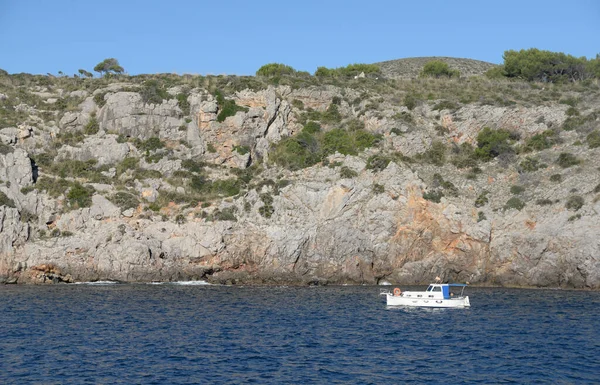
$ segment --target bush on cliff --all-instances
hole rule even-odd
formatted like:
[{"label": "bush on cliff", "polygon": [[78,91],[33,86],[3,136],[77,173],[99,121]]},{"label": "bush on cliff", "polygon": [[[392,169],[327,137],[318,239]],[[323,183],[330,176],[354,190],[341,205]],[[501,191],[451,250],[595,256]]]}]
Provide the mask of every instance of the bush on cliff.
[{"label": "bush on cliff", "polygon": [[514,153],[514,149],[511,144],[519,137],[516,134],[504,129],[493,130],[488,127],[484,127],[479,133],[477,137],[477,147],[475,150],[475,155],[481,160],[488,161],[499,156],[500,155],[510,153]]},{"label": "bush on cliff", "polygon": [[348,78],[360,75],[361,73],[368,74],[380,74],[381,70],[380,67],[374,64],[365,64],[360,63],[356,64],[351,64],[345,67],[333,68],[322,67],[318,67],[314,75],[318,77],[326,77],[335,78],[337,77]]},{"label": "bush on cliff", "polygon": [[222,122],[228,117],[233,116],[239,111],[247,112],[248,108],[237,105],[234,100],[226,99],[220,90],[215,91],[215,96],[217,101],[219,112],[217,116],[217,121]]},{"label": "bush on cliff", "polygon": [[560,52],[554,52],[533,48],[519,51],[511,50],[505,51],[503,56],[504,60],[504,64],[503,69],[506,76],[512,78],[518,78],[530,81],[536,81],[558,83],[572,82],[584,80],[598,75],[596,70],[600,65],[597,58],[589,61],[584,57],[579,58]]},{"label": "bush on cliff", "polygon": [[259,68],[256,72],[256,76],[263,76],[267,77],[287,75],[294,75],[297,71],[290,66],[284,64],[278,63],[269,63]]},{"label": "bush on cliff", "polygon": [[92,200],[92,196],[95,191],[93,187],[89,186],[84,186],[76,182],[75,181],[67,194],[67,199],[68,203],[71,208],[82,208],[91,206]]},{"label": "bush on cliff", "polygon": [[421,77],[436,77],[434,78],[447,77],[449,78],[454,77],[460,77],[460,71],[451,69],[447,63],[440,60],[433,60],[425,64],[420,74]]},{"label": "bush on cliff", "polygon": [[582,208],[585,202],[583,198],[581,196],[577,195],[573,195],[568,198],[565,204],[565,207],[569,210],[577,211],[581,208]]},{"label": "bush on cliff", "polygon": [[9,198],[8,197],[4,192],[0,191],[0,206],[6,206],[11,208],[15,208],[15,205],[13,200]]}]

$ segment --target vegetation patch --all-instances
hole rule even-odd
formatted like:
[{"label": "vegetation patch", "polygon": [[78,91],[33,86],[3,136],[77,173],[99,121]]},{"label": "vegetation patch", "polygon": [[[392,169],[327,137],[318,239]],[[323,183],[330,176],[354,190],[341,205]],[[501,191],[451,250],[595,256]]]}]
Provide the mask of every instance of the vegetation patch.
[{"label": "vegetation patch", "polygon": [[518,140],[518,135],[510,131],[503,129],[493,130],[488,127],[484,127],[478,134],[477,139],[477,147],[475,150],[476,157],[485,161],[488,161],[499,156],[500,155],[509,153],[511,154],[515,152],[512,144],[516,140]]},{"label": "vegetation patch", "polygon": [[527,140],[523,148],[524,151],[540,151],[549,148],[557,142],[557,133],[553,130],[547,130],[542,133],[534,135]]},{"label": "vegetation patch", "polygon": [[587,135],[586,140],[590,149],[600,147],[600,132],[596,130],[593,131]]},{"label": "vegetation patch", "polygon": [[228,117],[234,116],[238,111],[248,112],[248,108],[237,105],[234,100],[226,99],[220,90],[215,91],[215,95],[218,106],[219,112],[217,116],[217,121],[222,122]]},{"label": "vegetation patch", "polygon": [[585,202],[583,198],[581,196],[577,195],[573,195],[568,198],[565,204],[565,207],[569,210],[577,211],[582,208]]},{"label": "vegetation patch", "polygon": [[423,194],[423,199],[431,201],[435,203],[440,203],[442,197],[444,197],[444,193],[441,190],[437,189],[433,189],[435,190],[428,191],[424,193]]},{"label": "vegetation patch", "polygon": [[460,71],[451,69],[447,63],[442,61],[437,60],[433,60],[425,64],[420,74],[421,77],[433,77],[438,78],[445,77],[449,78],[456,77],[460,77]]},{"label": "vegetation patch", "polygon": [[577,165],[581,163],[581,160],[579,159],[574,155],[570,153],[561,153],[558,158],[557,157],[556,163],[563,168],[568,168]]},{"label": "vegetation patch", "polygon": [[137,196],[128,192],[122,191],[116,193],[109,198],[110,201],[123,210],[126,210],[132,208],[137,208],[140,202]]},{"label": "vegetation patch", "polygon": [[489,191],[485,190],[476,198],[474,205],[476,206],[474,207],[481,207],[487,204],[489,200],[488,197]]},{"label": "vegetation patch", "polygon": [[6,206],[11,208],[15,208],[16,207],[13,200],[9,198],[8,197],[4,192],[0,191],[0,206]]},{"label": "vegetation patch", "polygon": [[513,197],[508,200],[504,206],[504,210],[515,209],[520,211],[521,209],[525,207],[525,203],[520,199],[516,197]]},{"label": "vegetation patch", "polygon": [[95,191],[93,187],[89,186],[84,186],[76,182],[74,182],[71,186],[66,196],[69,207],[77,209],[91,206],[92,200],[92,196]]}]

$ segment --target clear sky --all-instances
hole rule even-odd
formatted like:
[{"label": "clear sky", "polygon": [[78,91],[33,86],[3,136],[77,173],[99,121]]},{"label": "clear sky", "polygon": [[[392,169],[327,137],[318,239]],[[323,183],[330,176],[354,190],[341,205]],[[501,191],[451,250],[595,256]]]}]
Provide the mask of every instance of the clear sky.
[{"label": "clear sky", "polygon": [[109,57],[116,57],[129,74],[169,72],[173,73],[253,75],[262,64],[277,62],[313,73],[318,66],[338,67],[353,63],[370,63],[407,57],[430,56],[451,56],[501,63],[503,51],[510,49],[537,48],[593,58],[600,50],[600,0],[543,1],[513,0],[492,1],[428,0],[353,1],[225,0],[172,0],[168,1],[138,0],[0,0],[0,67],[10,73],[75,73],[81,68],[91,72],[96,64]]}]

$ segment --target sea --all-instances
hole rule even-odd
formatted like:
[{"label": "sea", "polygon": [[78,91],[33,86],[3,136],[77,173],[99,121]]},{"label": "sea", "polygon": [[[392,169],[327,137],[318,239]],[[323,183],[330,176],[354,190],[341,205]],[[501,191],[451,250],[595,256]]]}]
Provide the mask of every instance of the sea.
[{"label": "sea", "polygon": [[124,284],[102,282],[91,284],[34,286],[0,285],[0,384],[418,384],[600,384],[600,291],[536,290],[468,287],[464,293],[470,296],[471,309],[388,308],[378,286],[261,287],[208,285],[201,281],[164,284]]}]

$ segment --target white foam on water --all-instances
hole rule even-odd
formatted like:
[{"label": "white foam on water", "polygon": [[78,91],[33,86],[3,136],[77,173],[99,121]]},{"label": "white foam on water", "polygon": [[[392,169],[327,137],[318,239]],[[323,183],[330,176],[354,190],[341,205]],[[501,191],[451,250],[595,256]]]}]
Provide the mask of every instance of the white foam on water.
[{"label": "white foam on water", "polygon": [[95,281],[91,282],[76,282],[73,284],[91,285],[109,285],[116,284],[119,282],[113,281]]},{"label": "white foam on water", "polygon": [[211,284],[205,281],[199,280],[195,281],[182,281],[170,282],[170,284],[177,285],[187,285],[194,286],[211,285]]}]

